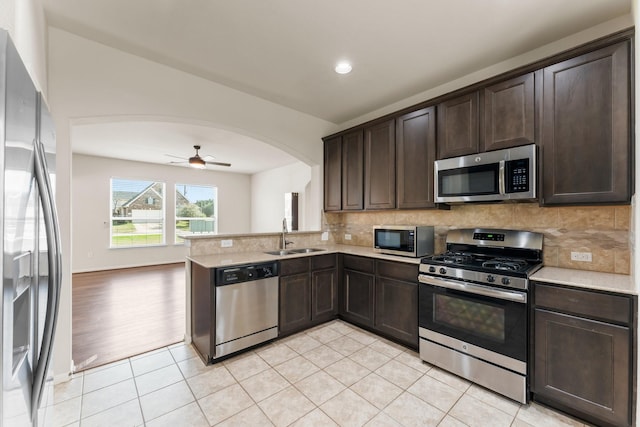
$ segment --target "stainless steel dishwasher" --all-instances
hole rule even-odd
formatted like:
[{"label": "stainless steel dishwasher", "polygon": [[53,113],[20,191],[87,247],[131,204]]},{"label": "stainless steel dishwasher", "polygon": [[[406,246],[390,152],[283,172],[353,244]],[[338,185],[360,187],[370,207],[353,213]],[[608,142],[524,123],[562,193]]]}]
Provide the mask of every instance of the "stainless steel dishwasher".
[{"label": "stainless steel dishwasher", "polygon": [[215,269],[215,348],[213,360],[266,341],[276,338],[278,334],[278,262],[267,262],[269,263],[254,264]]}]

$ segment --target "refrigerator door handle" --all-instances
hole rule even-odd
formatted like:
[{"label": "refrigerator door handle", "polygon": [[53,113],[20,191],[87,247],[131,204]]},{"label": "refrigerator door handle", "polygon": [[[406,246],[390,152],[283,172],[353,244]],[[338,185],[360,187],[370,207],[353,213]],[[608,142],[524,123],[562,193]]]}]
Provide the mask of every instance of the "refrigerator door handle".
[{"label": "refrigerator door handle", "polygon": [[51,357],[54,334],[57,321],[59,305],[59,297],[62,277],[61,270],[62,265],[60,235],[57,215],[52,188],[50,181],[46,163],[44,146],[38,139],[34,141],[35,163],[35,172],[40,198],[42,202],[43,215],[48,248],[48,297],[42,343],[33,381],[31,415],[35,419],[42,397],[44,385]]}]

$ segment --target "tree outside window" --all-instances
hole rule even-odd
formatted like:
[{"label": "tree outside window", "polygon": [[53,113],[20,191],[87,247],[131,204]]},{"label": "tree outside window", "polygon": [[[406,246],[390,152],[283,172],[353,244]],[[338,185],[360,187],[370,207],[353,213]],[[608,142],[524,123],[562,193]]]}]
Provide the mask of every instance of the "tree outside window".
[{"label": "tree outside window", "polygon": [[185,184],[176,184],[176,226],[175,243],[181,243],[184,241],[183,236],[197,234],[217,234],[217,187]]},{"label": "tree outside window", "polygon": [[165,184],[162,182],[111,178],[111,203],[110,248],[162,245],[165,243],[164,225],[165,221],[165,207],[164,200]]}]

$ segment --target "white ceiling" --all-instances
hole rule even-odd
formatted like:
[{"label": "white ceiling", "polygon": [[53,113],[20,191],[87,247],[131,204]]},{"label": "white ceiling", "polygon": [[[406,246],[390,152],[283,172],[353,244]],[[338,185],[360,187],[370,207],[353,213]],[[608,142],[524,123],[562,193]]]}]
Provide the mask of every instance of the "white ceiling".
[{"label": "white ceiling", "polygon": [[[231,163],[232,167],[206,166],[211,170],[250,174],[287,165],[297,162],[296,158],[268,144],[240,134],[210,127],[192,124],[148,121],[124,121],[120,122],[97,123],[74,126],[72,138],[73,144],[72,151],[75,153],[137,161],[165,164],[182,161],[176,157],[187,159],[195,154],[194,145],[200,145],[201,149],[199,153],[201,157],[210,156],[204,160]],[[188,167],[188,164],[182,163],[175,166]]]},{"label": "white ceiling", "polygon": [[[254,95],[337,124],[356,118],[364,114],[601,23],[631,13],[631,0],[316,0],[43,0],[49,24],[79,35]],[[205,149],[222,161],[237,163],[233,150],[225,152],[221,143]],[[352,61],[353,73],[338,76],[332,69],[342,59]],[[136,144],[147,144],[152,142],[141,133]],[[156,142],[163,139],[161,132],[149,130]],[[191,153],[178,153],[167,144],[172,154],[187,156]],[[184,126],[177,126],[173,132],[188,131]],[[93,138],[105,131],[103,127],[94,131]],[[141,124],[139,130],[150,129]]]}]

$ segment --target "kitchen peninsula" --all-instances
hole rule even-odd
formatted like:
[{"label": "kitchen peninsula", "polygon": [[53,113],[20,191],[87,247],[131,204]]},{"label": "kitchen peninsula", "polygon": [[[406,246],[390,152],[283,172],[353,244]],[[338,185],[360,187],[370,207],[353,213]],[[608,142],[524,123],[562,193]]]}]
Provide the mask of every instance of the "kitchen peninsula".
[{"label": "kitchen peninsula", "polygon": [[[341,319],[414,350],[418,349],[418,269],[421,259],[376,253],[370,245],[348,245],[336,243],[335,234],[318,232],[300,232],[286,236],[294,242],[292,248],[315,248],[314,252],[283,255],[266,254],[279,246],[281,233],[225,236],[194,236],[186,239],[189,254],[186,261],[187,281],[187,325],[186,342],[192,342],[192,278],[203,277],[195,271],[211,272],[227,267],[276,262],[279,286],[278,307],[278,339],[335,318]],[[530,330],[532,370],[530,381],[531,398],[590,421],[604,421],[617,425],[631,425],[635,398],[635,367],[637,295],[632,277],[628,275],[561,268],[553,265],[541,269],[531,277],[533,283]],[[585,349],[602,347],[602,340],[612,340],[612,352],[609,356],[596,352],[591,356],[599,358],[579,364],[563,364],[565,359],[557,357],[549,359],[542,356],[555,348],[563,348],[565,354],[590,356]],[[596,325],[601,328],[586,335],[576,335],[575,330],[584,330],[581,325]],[[576,340],[568,348],[562,334],[569,329]],[[576,371],[581,366],[593,366],[594,362],[603,368],[594,373],[591,369]],[[555,374],[559,370],[572,372],[570,381]],[[611,373],[607,388],[602,385],[602,376]],[[208,286],[213,286],[213,275],[205,275]],[[605,313],[589,307],[612,308]],[[200,355],[206,363],[214,361]],[[560,318],[565,326],[557,326]],[[600,390],[595,395],[588,390]],[[233,247],[227,247],[231,239]]]}]

